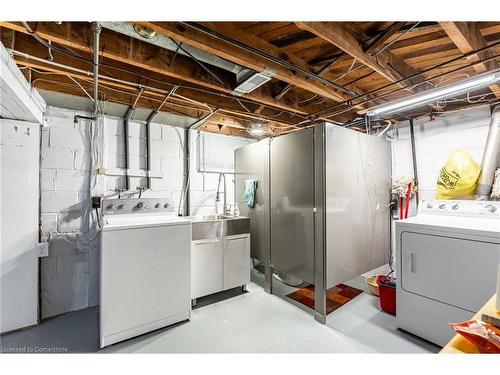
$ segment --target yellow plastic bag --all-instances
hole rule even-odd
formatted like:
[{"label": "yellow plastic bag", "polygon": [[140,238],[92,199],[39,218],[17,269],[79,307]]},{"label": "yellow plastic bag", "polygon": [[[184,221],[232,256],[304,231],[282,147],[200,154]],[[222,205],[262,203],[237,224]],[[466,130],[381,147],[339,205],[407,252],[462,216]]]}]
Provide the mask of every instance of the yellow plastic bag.
[{"label": "yellow plastic bag", "polygon": [[441,170],[438,177],[437,184],[437,199],[466,199],[472,197],[474,194],[477,180],[479,176],[481,169],[479,165],[475,161],[468,151],[460,149],[457,149],[452,152],[448,158],[447,162]]}]

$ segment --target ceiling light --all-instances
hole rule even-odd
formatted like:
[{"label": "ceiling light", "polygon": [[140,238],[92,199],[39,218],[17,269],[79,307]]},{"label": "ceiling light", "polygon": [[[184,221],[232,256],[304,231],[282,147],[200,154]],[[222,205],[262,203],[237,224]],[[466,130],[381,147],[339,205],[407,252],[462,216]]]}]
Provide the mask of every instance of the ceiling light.
[{"label": "ceiling light", "polygon": [[263,71],[263,72],[251,74],[248,78],[245,79],[233,90],[233,94],[239,96],[250,93],[251,92],[265,83],[272,79],[274,73],[270,71]]},{"label": "ceiling light", "polygon": [[144,27],[138,24],[134,24],[134,29],[137,34],[146,39],[152,39],[156,34],[156,32],[150,29]]},{"label": "ceiling light", "polygon": [[267,128],[265,124],[261,122],[254,122],[249,125],[248,131],[251,135],[256,136],[261,136],[267,132]]},{"label": "ceiling light", "polygon": [[447,98],[453,95],[457,95],[487,87],[500,80],[500,73],[489,73],[481,74],[471,78],[452,84],[424,91],[424,92],[406,98],[358,112],[361,114],[365,114],[369,116],[376,116],[383,113],[387,114],[402,110],[410,109],[418,106]]}]

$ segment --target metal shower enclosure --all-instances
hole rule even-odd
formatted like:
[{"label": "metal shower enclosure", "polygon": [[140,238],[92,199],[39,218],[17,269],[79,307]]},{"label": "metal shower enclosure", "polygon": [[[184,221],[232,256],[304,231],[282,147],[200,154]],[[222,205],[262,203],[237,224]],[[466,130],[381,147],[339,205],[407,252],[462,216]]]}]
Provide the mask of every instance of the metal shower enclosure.
[{"label": "metal shower enclosure", "polygon": [[[276,270],[298,277],[315,286],[315,319],[324,323],[326,319],[326,294],[328,289],[387,263],[390,255],[391,152],[389,141],[328,123],[320,123],[313,126],[278,137],[259,141],[235,151],[236,185],[236,200],[242,215],[249,216],[251,221],[251,256],[265,264],[266,273],[266,290],[272,293],[272,273]],[[242,201],[245,181],[250,179],[257,180],[255,207],[246,207]]]}]

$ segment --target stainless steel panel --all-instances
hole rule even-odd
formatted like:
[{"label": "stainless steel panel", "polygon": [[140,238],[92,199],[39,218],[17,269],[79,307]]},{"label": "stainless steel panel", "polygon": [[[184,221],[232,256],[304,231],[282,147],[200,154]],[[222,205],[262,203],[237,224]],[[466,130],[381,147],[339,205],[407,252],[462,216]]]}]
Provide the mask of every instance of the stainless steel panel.
[{"label": "stainless steel panel", "polygon": [[313,128],[309,128],[272,139],[271,145],[271,262],[277,270],[299,277],[310,283],[314,283],[314,153]]},{"label": "stainless steel panel", "polygon": [[[236,176],[235,192],[236,202],[242,216],[246,216],[250,218],[251,247],[251,256],[267,264],[270,258],[270,247],[269,220],[270,216],[269,197],[269,138],[243,147],[235,150],[235,166]],[[245,181],[252,179],[257,180],[257,186],[255,204],[253,208],[247,207],[243,202],[244,185]]]},{"label": "stainless steel panel", "polygon": [[388,262],[390,241],[389,236],[389,215],[391,163],[390,145],[388,141],[330,124],[325,124],[325,197],[327,289]]},{"label": "stainless steel panel", "polygon": [[208,239],[221,237],[240,234],[250,233],[250,219],[247,217],[232,217],[220,215],[209,215],[211,216],[192,217],[192,240]]},{"label": "stainless steel panel", "polygon": [[326,268],[326,258],[325,237],[326,233],[325,226],[325,209],[324,205],[325,199],[325,138],[325,128],[324,124],[315,125],[314,132],[314,165],[315,181],[314,188],[315,199],[314,230],[315,228],[314,239],[315,243],[314,250],[314,267],[315,303],[314,307],[315,311],[315,320],[326,325],[326,277],[327,273]]}]

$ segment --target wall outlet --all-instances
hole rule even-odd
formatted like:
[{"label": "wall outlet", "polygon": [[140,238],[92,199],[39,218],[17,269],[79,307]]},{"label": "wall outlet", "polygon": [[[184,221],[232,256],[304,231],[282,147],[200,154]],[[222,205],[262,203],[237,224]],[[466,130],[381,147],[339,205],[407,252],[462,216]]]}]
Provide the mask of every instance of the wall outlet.
[{"label": "wall outlet", "polygon": [[92,199],[92,208],[100,208],[101,206],[102,197],[97,196],[93,196]]},{"label": "wall outlet", "polygon": [[47,257],[49,254],[49,246],[48,242],[40,242],[42,243],[37,243],[36,242],[35,247],[37,251],[37,256],[40,257]]}]

